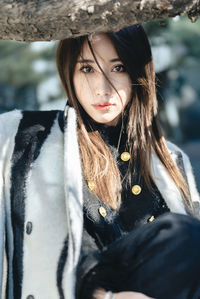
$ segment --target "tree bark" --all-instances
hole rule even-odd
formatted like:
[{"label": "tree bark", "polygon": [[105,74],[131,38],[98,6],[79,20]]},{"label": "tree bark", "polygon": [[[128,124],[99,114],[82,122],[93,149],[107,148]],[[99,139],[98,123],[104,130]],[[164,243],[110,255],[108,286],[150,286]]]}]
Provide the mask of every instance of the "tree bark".
[{"label": "tree bark", "polygon": [[58,40],[70,37],[74,37],[90,33],[103,31],[116,30],[126,26],[138,23],[142,23],[156,19],[172,17],[179,15],[183,15],[187,14],[193,22],[200,14],[200,0],[81,0],[0,0],[0,39],[6,39],[30,42],[35,41],[43,41]]}]

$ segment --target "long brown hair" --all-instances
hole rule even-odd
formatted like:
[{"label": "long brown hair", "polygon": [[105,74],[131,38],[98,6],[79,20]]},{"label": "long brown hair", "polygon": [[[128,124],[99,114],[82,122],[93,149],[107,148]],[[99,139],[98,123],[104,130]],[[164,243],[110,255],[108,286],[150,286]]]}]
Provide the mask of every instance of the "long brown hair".
[{"label": "long brown hair", "polygon": [[[125,129],[128,137],[126,149],[131,155],[127,176],[130,184],[133,174],[143,178],[150,191],[151,189],[151,182],[150,167],[152,152],[153,150],[163,164],[179,190],[186,206],[192,208],[188,186],[180,172],[174,163],[167,148],[165,140],[162,134],[157,116],[157,103],[155,83],[155,75],[153,67],[152,56],[151,50],[148,39],[141,25],[134,25],[125,28],[117,32],[111,32],[107,33],[113,44],[132,81],[132,98],[124,109],[123,115],[127,116],[126,126]],[[87,36],[83,36],[75,39],[71,38],[60,41],[57,50],[57,66],[61,80],[68,98],[68,105],[73,106],[77,113],[79,146],[82,160],[82,166],[84,178],[88,182],[92,181],[94,188],[93,192],[106,204],[110,205],[114,209],[119,208],[121,200],[121,177],[117,166],[108,147],[101,137],[98,131],[93,130],[92,121],[77,100],[74,88],[73,81],[74,70],[84,42],[88,42],[91,50],[91,45]]]}]

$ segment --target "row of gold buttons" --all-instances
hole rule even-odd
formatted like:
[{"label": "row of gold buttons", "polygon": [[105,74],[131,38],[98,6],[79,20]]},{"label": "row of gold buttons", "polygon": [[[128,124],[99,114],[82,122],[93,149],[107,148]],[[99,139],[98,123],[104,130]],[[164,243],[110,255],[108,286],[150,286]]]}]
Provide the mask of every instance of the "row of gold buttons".
[{"label": "row of gold buttons", "polygon": [[[139,195],[140,194],[142,189],[141,188],[139,185],[134,185],[131,190],[133,191],[131,192],[135,195]],[[126,162],[130,160],[130,153],[126,152],[123,152],[120,157],[121,157],[121,160]]]},{"label": "row of gold buttons", "polygon": [[[138,195],[140,194],[142,189],[141,188],[139,185],[134,185],[131,190],[134,195]],[[96,186],[96,184],[92,181],[88,181],[88,186],[91,191],[94,191]]]},{"label": "row of gold buttons", "polygon": [[[100,208],[99,206],[99,210],[98,208],[100,214],[104,219],[107,215],[106,209],[102,206]],[[155,219],[154,215],[153,215],[146,221],[149,222],[153,222]]]},{"label": "row of gold buttons", "polygon": [[[106,209],[102,206],[101,205],[98,209],[99,212],[101,216],[105,218],[107,215]],[[94,191],[96,187],[96,184],[92,181],[88,181],[88,186],[91,191]]]},{"label": "row of gold buttons", "polygon": [[[134,195],[138,195],[140,194],[142,190],[140,186],[138,185],[134,185],[131,189],[131,190]],[[121,157],[121,160],[125,162],[130,160],[130,154],[127,152],[123,152],[120,157]],[[99,212],[102,217],[106,217],[107,214],[106,209],[102,206],[100,207],[99,208]],[[94,191],[96,186],[96,184],[92,181],[88,181],[88,186],[91,191]]]}]

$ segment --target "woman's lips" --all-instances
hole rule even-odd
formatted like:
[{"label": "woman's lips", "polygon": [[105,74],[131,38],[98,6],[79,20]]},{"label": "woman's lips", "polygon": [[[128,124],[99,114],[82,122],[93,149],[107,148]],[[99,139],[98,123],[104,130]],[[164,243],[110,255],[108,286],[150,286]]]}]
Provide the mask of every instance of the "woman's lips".
[{"label": "woman's lips", "polygon": [[100,110],[108,110],[112,107],[110,106],[114,106],[114,104],[106,103],[102,104],[97,104],[93,105],[95,109]]}]

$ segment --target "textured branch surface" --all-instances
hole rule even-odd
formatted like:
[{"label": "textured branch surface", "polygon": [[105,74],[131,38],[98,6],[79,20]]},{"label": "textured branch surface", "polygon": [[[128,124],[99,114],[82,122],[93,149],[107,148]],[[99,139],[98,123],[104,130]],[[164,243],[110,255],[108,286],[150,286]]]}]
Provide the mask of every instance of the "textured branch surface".
[{"label": "textured branch surface", "polygon": [[200,0],[110,0],[23,0],[0,0],[0,39],[13,39],[21,41],[36,41],[41,40],[45,41],[62,39],[68,37],[83,35],[89,33],[103,31],[114,30],[136,23],[143,23],[154,19],[172,17],[179,15],[183,15],[187,14],[193,22],[200,14]]}]

